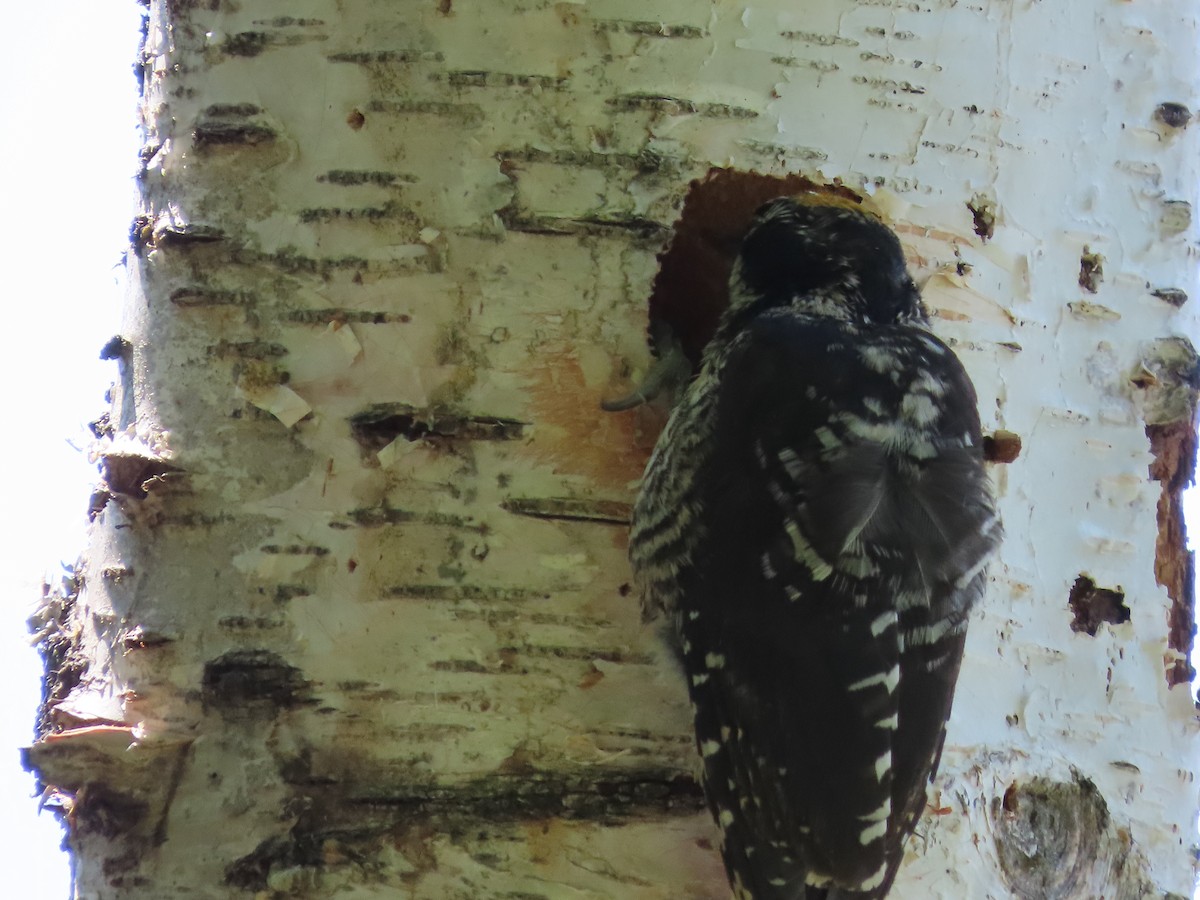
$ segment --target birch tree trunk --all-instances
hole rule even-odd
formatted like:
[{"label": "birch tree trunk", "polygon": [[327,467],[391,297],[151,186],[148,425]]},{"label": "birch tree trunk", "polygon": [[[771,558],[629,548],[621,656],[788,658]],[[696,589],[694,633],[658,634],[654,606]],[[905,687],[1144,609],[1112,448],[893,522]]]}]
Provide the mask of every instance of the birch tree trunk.
[{"label": "birch tree trunk", "polygon": [[664,417],[661,408],[603,415],[598,401],[625,392],[649,363],[644,327],[660,254],[686,202],[696,239],[676,244],[653,293],[660,310],[695,326],[688,300],[719,301],[721,260],[758,199],[803,187],[833,187],[875,205],[900,232],[941,335],[952,342],[977,384],[1008,535],[986,605],[975,617],[942,768],[894,897],[1154,897],[1192,892],[1197,800],[1195,707],[1189,692],[1193,577],[1178,503],[1195,458],[1194,252],[1196,20],[1185,4],[656,0],[573,2],[150,2],[144,54],[142,213],[133,227],[126,327],[108,349],[121,368],[98,450],[103,477],[87,559],[76,584],[49,597],[38,622],[48,667],[42,738],[26,756],[64,811],[79,897],[723,898],[729,893],[696,781],[686,691],[629,591],[625,527],[633,488]]}]

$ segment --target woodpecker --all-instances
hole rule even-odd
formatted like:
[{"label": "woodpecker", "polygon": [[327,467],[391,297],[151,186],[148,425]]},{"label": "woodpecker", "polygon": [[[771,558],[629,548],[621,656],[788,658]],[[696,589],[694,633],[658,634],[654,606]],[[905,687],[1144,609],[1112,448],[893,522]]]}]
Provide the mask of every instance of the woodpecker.
[{"label": "woodpecker", "polygon": [[933,332],[897,238],[877,217],[844,203],[785,196],[760,207],[746,233],[729,279],[730,302],[703,353],[699,372],[682,393],[648,463],[633,513],[629,552],[647,619],[665,614],[688,683],[707,803],[722,833],[722,853],[734,894],[743,900],[877,900],[887,895],[902,859],[904,844],[921,814],[944,742],[971,609],[983,593],[988,564],[1002,533],[985,469],[975,389],[958,358]]}]

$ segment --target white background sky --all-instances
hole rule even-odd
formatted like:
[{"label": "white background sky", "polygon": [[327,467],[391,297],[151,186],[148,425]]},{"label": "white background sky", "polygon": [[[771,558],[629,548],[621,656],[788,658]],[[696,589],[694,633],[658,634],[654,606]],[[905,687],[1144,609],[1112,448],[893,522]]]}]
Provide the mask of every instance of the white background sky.
[{"label": "white background sky", "polygon": [[4,273],[0,288],[6,337],[0,359],[6,413],[0,455],[6,513],[0,541],[0,837],[0,895],[15,900],[62,900],[69,896],[69,874],[59,826],[49,811],[37,816],[32,777],[20,769],[17,748],[29,744],[40,687],[40,661],[29,645],[24,622],[36,604],[43,574],[60,572],[59,560],[74,561],[82,546],[90,482],[96,470],[86,460],[87,423],[104,410],[103,393],[115,374],[115,363],[99,361],[98,350],[118,328],[120,263],[134,200],[136,85],[131,68],[136,56],[139,16],[133,0],[57,0],[4,4],[5,42],[0,58],[0,247]]},{"label": "white background sky", "polygon": [[[60,1],[7,4],[4,15],[8,36],[0,62],[0,236],[5,276],[0,288],[6,333],[0,361],[8,419],[0,450],[7,524],[0,539],[0,867],[3,896],[28,900],[63,900],[69,896],[69,875],[58,823],[48,812],[37,816],[32,777],[20,770],[17,748],[29,744],[40,687],[40,661],[28,643],[25,621],[36,605],[43,577],[61,575],[60,561],[73,562],[83,546],[88,495],[95,471],[84,452],[91,438],[85,424],[104,410],[103,392],[115,375],[115,363],[99,361],[99,348],[117,331],[122,291],[120,261],[132,215],[137,144],[135,126],[136,85],[132,75],[140,16],[135,2]],[[1194,531],[1200,528],[1194,493],[1187,511]]]}]

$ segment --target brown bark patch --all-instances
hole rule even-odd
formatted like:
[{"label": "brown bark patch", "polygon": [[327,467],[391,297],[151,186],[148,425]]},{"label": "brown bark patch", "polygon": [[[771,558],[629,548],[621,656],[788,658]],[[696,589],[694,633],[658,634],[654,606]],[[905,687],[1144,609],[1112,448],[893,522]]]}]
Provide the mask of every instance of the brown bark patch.
[{"label": "brown bark patch", "polygon": [[[639,422],[646,417],[605,415],[596,403],[601,386],[589,383],[578,359],[570,348],[544,348],[541,352],[544,363],[531,373],[534,379],[528,390],[534,423],[527,450],[540,460],[550,464],[556,474],[584,476],[597,489],[623,493],[629,484],[641,475],[650,449],[639,437]],[[648,411],[645,416],[654,417],[654,411]]]},{"label": "brown bark patch", "polygon": [[1022,441],[1019,435],[1010,431],[1000,429],[990,435],[984,436],[983,441],[984,457],[987,461],[1006,464],[1014,462],[1018,457],[1022,448]]}]

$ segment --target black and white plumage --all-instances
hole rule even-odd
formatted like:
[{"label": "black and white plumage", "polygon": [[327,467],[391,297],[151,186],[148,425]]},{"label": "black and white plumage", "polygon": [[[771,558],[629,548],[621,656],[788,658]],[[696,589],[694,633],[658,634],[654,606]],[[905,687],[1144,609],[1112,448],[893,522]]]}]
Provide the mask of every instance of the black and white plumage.
[{"label": "black and white plumage", "polygon": [[723,854],[735,895],[756,900],[869,899],[887,895],[937,768],[972,605],[984,591],[985,567],[1001,535],[984,467],[975,391],[958,358],[932,334],[897,238],[885,225],[855,208],[783,197],[760,208],[743,242],[731,279],[731,301],[704,353],[700,372],[679,401],[648,464],[633,516],[630,553],[648,616],[663,610],[672,618],[689,687],[708,803],[723,833]]}]

